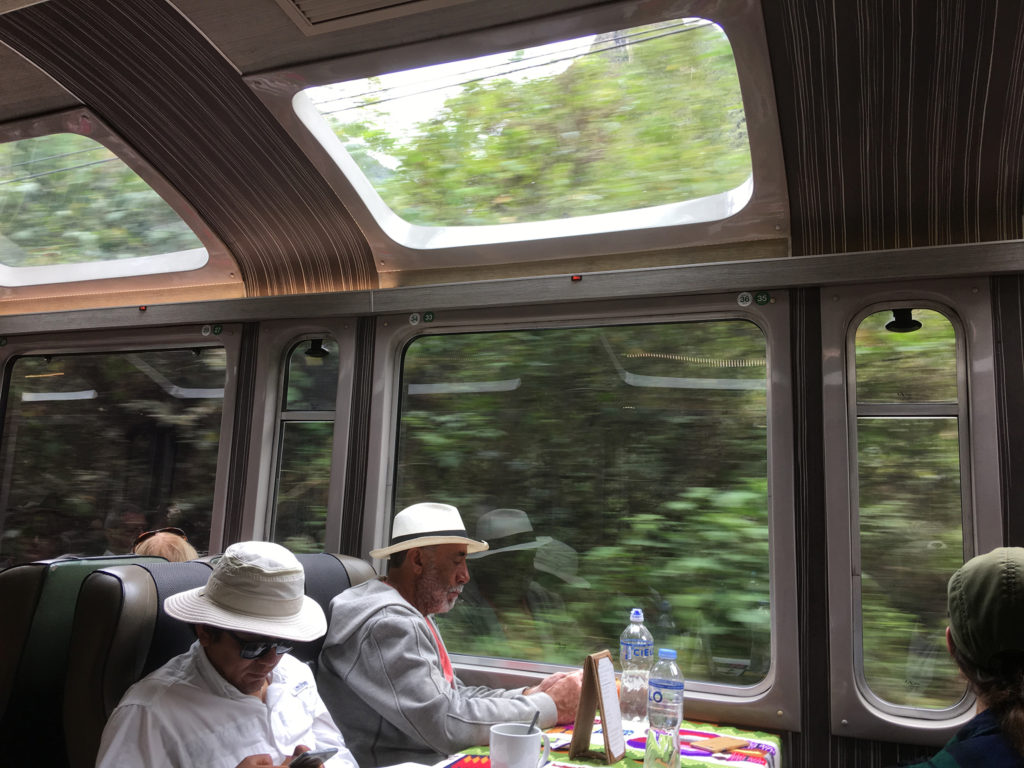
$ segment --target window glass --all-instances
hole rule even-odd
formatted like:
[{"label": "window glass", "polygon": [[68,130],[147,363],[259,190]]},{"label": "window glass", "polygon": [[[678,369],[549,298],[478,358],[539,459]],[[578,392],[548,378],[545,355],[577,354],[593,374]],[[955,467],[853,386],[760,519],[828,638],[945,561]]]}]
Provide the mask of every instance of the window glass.
[{"label": "window glass", "polygon": [[963,490],[961,486],[956,333],[950,321],[936,310],[914,310],[913,317],[922,324],[919,330],[897,334],[884,328],[894,317],[890,311],[873,314],[862,322],[856,337],[857,446],[864,677],[869,690],[888,703],[927,709],[949,708],[963,697],[966,688],[947,652],[943,635],[947,624],[945,580],[963,563]]},{"label": "window glass", "polygon": [[270,539],[296,552],[323,552],[326,525],[340,354],[337,342],[328,336],[299,341],[288,353],[279,435],[278,462]]},{"label": "window glass", "polygon": [[615,646],[633,607],[643,608],[657,645],[678,648],[688,678],[745,685],[764,680],[770,661],[766,344],[761,330],[745,320],[424,336],[409,343],[404,356],[395,509],[424,500],[449,502],[459,507],[470,533],[490,542],[491,550],[469,560],[471,580],[454,609],[440,618],[449,649],[460,653],[578,665],[585,654]]},{"label": "window glass", "polygon": [[0,264],[12,267],[31,267],[107,261],[156,255],[202,248],[202,243],[185,222],[152,188],[106,147],[87,137],[67,132],[18,140],[0,144]]},{"label": "window glass", "polygon": [[68,554],[87,555],[128,553],[138,532],[168,525],[183,528],[199,552],[208,549],[226,369],[224,348],[202,348],[73,355],[17,357],[9,367],[1,455],[3,474],[0,561],[7,564]]},{"label": "window glass", "polygon": [[[864,320],[858,330],[856,344],[857,400],[862,403],[937,402],[956,403],[958,399],[955,339],[952,327],[942,315],[934,311],[908,308],[897,317],[890,311],[877,313]],[[917,330],[887,330],[915,328],[914,323],[921,325]]]},{"label": "window glass", "polygon": [[285,410],[292,411],[308,410],[313,411],[334,411],[336,401],[339,358],[337,342],[329,338],[315,338],[301,342],[295,346],[290,354],[287,366],[287,374]]},{"label": "window glass", "polygon": [[310,421],[306,422],[284,422],[281,426],[281,443],[274,522],[271,540],[281,544],[295,552],[318,552],[323,550],[326,521],[334,421]]},{"label": "window glass", "polygon": [[[734,197],[708,215],[691,211],[687,221],[721,219],[739,210],[749,197],[737,194],[752,174],[747,128],[732,49],[723,30],[708,20],[689,18],[599,34],[553,44],[308,89],[304,93],[327,122],[341,146],[388,208],[407,223],[431,228],[518,224],[606,214],[691,201],[729,193]],[[678,222],[662,211],[660,225]],[[593,229],[608,229],[610,222],[593,221]]]}]

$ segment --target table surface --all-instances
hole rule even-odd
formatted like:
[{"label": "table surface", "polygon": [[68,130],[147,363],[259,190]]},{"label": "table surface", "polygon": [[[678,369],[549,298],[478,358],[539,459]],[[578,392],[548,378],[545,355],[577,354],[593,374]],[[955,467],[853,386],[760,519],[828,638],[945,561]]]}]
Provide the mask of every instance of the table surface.
[{"label": "table surface", "polygon": [[[738,768],[758,766],[781,768],[780,739],[777,735],[709,724],[684,721],[680,728],[680,767],[731,764]],[[571,726],[558,726],[547,730],[551,743],[551,768],[590,768],[609,765],[603,761],[575,757],[570,760],[568,752],[573,730]],[[612,764],[613,768],[637,768],[644,760],[645,731],[633,732],[628,723],[624,723],[626,750],[624,759]],[[686,746],[692,742],[717,736],[731,736],[745,740],[748,745],[723,753],[714,754]],[[441,764],[448,768],[490,768],[487,747],[476,747],[465,751],[455,758]],[[599,719],[595,719],[591,740],[591,750],[604,753],[604,742]]]}]

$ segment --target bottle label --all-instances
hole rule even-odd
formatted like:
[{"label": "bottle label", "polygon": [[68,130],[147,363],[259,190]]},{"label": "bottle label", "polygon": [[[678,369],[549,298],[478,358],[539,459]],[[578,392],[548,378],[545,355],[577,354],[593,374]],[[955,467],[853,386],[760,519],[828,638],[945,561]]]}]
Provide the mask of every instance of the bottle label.
[{"label": "bottle label", "polygon": [[620,653],[622,660],[627,661],[638,659],[648,661],[652,659],[653,655],[653,643],[648,643],[629,640],[631,641],[620,641]]}]

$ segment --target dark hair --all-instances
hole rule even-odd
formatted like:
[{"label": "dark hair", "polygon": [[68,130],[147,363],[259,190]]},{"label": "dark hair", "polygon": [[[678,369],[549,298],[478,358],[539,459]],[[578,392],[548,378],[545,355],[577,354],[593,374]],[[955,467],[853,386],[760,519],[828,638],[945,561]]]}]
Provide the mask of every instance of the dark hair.
[{"label": "dark hair", "polygon": [[997,654],[985,669],[971,661],[957,648],[953,647],[951,654],[970,684],[972,689],[984,702],[997,718],[1000,729],[1018,755],[1024,756],[1024,651],[1007,651]]}]

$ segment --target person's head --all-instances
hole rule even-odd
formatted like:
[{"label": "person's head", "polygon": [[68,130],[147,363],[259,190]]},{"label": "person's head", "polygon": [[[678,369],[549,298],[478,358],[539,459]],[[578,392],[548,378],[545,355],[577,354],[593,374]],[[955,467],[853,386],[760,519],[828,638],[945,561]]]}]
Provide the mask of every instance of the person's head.
[{"label": "person's head", "polygon": [[225,680],[247,695],[258,693],[282,654],[296,642],[307,642],[322,636],[326,631],[326,619],[319,605],[304,594],[304,570],[293,554],[276,543],[252,541],[234,544],[217,560],[206,586],[169,596],[163,603],[168,615],[194,625],[200,642],[211,663]]},{"label": "person's head", "polygon": [[425,615],[450,611],[469,576],[466,561],[467,554],[487,550],[487,542],[469,538],[457,508],[451,505],[432,503],[419,503],[406,508],[397,514],[393,522],[391,542],[389,546],[371,551],[371,556],[380,559],[389,558],[389,582],[413,605]]},{"label": "person's head", "polygon": [[952,575],[947,588],[949,619],[947,638],[951,653],[984,706],[992,709],[1000,721],[1001,727],[1020,752],[1024,754],[1024,628],[1024,548],[1004,547],[973,558]]},{"label": "person's head", "polygon": [[152,531],[146,531],[138,536],[132,549],[132,554],[158,556],[173,562],[181,562],[196,559],[199,555],[189,542],[186,533],[178,528],[171,527]]},{"label": "person's head", "polygon": [[953,574],[947,587],[950,634],[953,644],[968,661],[980,668],[988,670],[996,666],[1001,655],[1008,653],[1024,653],[1024,548],[1002,547],[971,559]]}]

